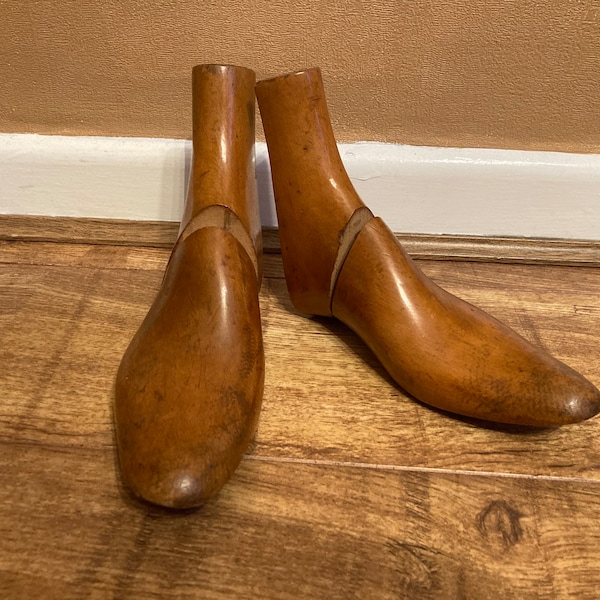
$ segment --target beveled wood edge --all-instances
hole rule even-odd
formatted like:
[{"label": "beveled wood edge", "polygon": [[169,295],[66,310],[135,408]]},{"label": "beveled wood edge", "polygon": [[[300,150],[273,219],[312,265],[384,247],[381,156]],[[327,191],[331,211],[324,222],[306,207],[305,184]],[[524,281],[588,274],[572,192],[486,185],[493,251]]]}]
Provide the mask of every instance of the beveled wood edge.
[{"label": "beveled wood edge", "polygon": [[[424,260],[450,260],[467,261],[600,267],[600,241],[588,240],[450,235],[395,233],[408,252],[413,258]],[[164,248],[171,248],[176,240],[179,226],[179,222],[134,221],[91,218],[18,215],[0,215],[0,241],[18,241],[76,243]],[[279,253],[281,248],[277,228],[263,228],[263,251],[267,253]]]}]

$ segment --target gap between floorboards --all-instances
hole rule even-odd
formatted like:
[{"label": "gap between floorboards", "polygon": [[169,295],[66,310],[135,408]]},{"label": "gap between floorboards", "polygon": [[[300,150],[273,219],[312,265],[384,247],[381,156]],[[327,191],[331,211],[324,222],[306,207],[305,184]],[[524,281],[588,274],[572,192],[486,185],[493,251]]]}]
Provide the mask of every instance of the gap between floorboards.
[{"label": "gap between floorboards", "polygon": [[402,472],[410,472],[474,476],[515,479],[523,479],[541,481],[573,482],[592,483],[600,485],[600,481],[581,477],[571,477],[544,475],[536,475],[491,471],[483,471],[459,469],[395,465],[390,465],[349,461],[341,461],[317,459],[309,459],[289,457],[271,457],[263,455],[247,454],[242,457],[246,460],[287,464],[298,464],[310,466],[320,466],[336,468],[345,468]]},{"label": "gap between floorboards", "polygon": [[[497,262],[513,264],[537,264],[600,267],[600,241],[590,240],[449,235],[415,234],[395,233],[398,239],[413,258],[427,260],[452,260],[482,262]],[[122,220],[20,215],[0,215],[0,241],[55,242],[109,246],[136,246],[142,248],[172,248],[176,240],[179,224],[174,222],[127,221]],[[281,248],[277,228],[263,228],[263,247],[265,253],[279,253]]]}]

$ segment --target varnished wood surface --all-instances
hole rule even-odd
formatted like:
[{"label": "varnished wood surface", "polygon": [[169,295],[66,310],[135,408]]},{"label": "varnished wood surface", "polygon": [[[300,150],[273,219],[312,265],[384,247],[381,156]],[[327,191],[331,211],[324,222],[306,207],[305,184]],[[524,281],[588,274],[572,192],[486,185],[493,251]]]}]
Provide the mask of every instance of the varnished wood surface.
[{"label": "varnished wood surface", "polygon": [[[144,316],[159,286],[169,253],[168,249],[46,242],[0,242],[0,391],[0,597],[5,598],[555,598],[596,598],[600,579],[600,419],[545,432],[486,426],[448,416],[414,402],[395,387],[358,337],[333,319],[307,319],[295,313],[288,298],[279,255],[265,255],[261,305],[266,361],[265,394],[257,438],[251,450],[221,494],[198,512],[176,515],[134,502],[121,487],[116,468],[111,407],[115,374],[123,352]],[[597,269],[422,260],[421,267],[441,286],[483,308],[600,384],[600,274]]]},{"label": "varnished wood surface", "polygon": [[589,380],[484,311],[443,289],[422,272],[381,218],[375,217],[359,196],[341,160],[329,116],[321,69],[315,67],[257,82],[256,93],[268,149],[281,246],[281,254],[288,293],[295,309],[304,314],[337,318],[356,333],[372,351],[393,381],[416,399],[432,407],[464,417],[498,423],[534,427],[555,427],[582,422],[600,414],[600,391]]},{"label": "varnished wood surface", "polygon": [[265,363],[259,297],[261,274],[262,233],[254,171],[254,101],[255,73],[250,69],[229,65],[201,64],[192,68],[193,151],[187,196],[178,238],[170,256],[161,287],[149,311],[126,350],[117,373],[113,403],[116,444],[122,482],[138,498],[167,508],[198,508],[222,489],[245,455],[257,429],[264,386]]}]

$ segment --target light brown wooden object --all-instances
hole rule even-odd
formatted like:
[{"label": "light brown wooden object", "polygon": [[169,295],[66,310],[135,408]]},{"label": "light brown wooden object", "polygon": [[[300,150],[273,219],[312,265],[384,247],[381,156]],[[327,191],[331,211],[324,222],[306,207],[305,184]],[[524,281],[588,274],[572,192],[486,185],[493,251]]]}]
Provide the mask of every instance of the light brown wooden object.
[{"label": "light brown wooden object", "polygon": [[254,72],[239,67],[203,65],[193,69],[194,158],[187,201],[179,238],[173,250],[159,294],[123,357],[117,376],[115,398],[115,421],[121,471],[124,482],[138,496],[153,503],[176,508],[196,507],[218,492],[237,467],[256,429],[264,386],[264,358],[258,297],[259,277],[260,227],[253,166],[254,124]]},{"label": "light brown wooden object", "polygon": [[319,70],[308,71],[259,82],[256,89],[269,151],[285,274],[290,295],[299,311],[311,314],[330,315],[329,293],[338,247],[338,233],[343,230],[353,212],[364,205],[351,184],[339,155],[330,121]]},{"label": "light brown wooden object", "polygon": [[226,206],[237,216],[250,236],[259,256],[261,251],[261,227],[256,186],[254,153],[255,133],[255,97],[248,94],[255,82],[254,71],[240,67],[213,65],[198,65],[192,71],[192,102],[193,154],[188,195],[179,233],[204,209],[214,205]]},{"label": "light brown wooden object", "polygon": [[499,422],[538,426],[555,426],[584,420],[600,412],[600,392],[585,378],[482,311],[442,290],[420,271],[382,221],[372,217],[355,192],[341,162],[331,128],[319,69],[312,69],[257,83],[257,94],[269,150],[286,279],[292,301],[300,312],[335,316],[356,331],[371,348],[393,378],[410,394],[430,405],[459,414]]}]

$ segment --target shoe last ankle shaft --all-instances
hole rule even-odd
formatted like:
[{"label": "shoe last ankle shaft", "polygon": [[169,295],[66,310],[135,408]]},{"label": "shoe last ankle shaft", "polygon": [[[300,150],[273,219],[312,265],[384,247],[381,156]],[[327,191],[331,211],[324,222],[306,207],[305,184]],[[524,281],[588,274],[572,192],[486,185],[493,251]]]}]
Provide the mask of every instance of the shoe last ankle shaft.
[{"label": "shoe last ankle shaft", "polygon": [[255,248],[256,257],[260,258],[262,251],[261,227],[256,187],[254,146],[255,142],[255,100],[254,96],[255,74],[252,70],[242,67],[223,65],[197,65],[192,70],[192,102],[193,152],[188,195],[180,228],[180,235],[187,225],[206,208],[216,205],[224,206],[234,213],[248,233]]},{"label": "shoe last ankle shaft", "polygon": [[287,285],[292,301],[298,310],[307,314],[330,315],[330,296],[331,278],[338,251],[338,239],[354,211],[364,205],[353,188],[340,158],[330,121],[320,71],[317,67],[281,77],[260,81],[255,88],[268,147],[281,242],[281,248]]}]

